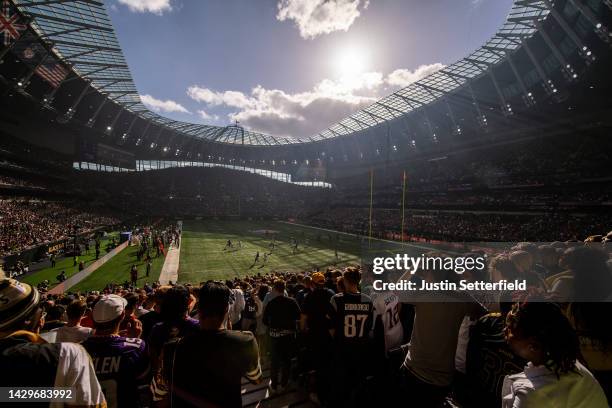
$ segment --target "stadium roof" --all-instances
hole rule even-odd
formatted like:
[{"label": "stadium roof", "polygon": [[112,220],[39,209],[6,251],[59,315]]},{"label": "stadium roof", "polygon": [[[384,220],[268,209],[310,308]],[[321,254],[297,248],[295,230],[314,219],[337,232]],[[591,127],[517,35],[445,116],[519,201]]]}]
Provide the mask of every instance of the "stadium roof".
[{"label": "stadium roof", "polygon": [[70,64],[78,75],[91,81],[91,85],[128,110],[147,120],[181,134],[213,142],[248,145],[281,145],[313,142],[355,133],[407,115],[439,99],[463,86],[469,86],[470,81],[491,72],[489,68],[503,61],[511,53],[521,45],[523,40],[537,32],[537,21],[545,18],[553,7],[549,0],[515,0],[504,24],[493,37],[481,47],[466,57],[390,95],[355,113],[315,135],[304,138],[274,136],[251,131],[236,125],[223,127],[175,121],[152,112],[142,104],[103,1],[96,0],[15,0],[21,10],[34,18],[33,25],[42,37],[51,41],[58,56]]}]

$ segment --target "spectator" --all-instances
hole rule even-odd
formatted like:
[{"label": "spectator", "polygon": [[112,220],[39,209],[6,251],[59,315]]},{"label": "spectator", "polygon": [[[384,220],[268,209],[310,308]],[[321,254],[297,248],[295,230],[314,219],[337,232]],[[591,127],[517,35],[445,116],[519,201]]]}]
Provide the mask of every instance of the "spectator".
[{"label": "spectator", "polygon": [[160,311],[160,322],[155,325],[151,330],[148,340],[149,353],[151,357],[151,364],[154,371],[161,362],[159,359],[164,344],[172,339],[181,338],[189,334],[195,333],[199,331],[199,323],[196,319],[189,317],[189,312],[195,301],[191,296],[188,288],[182,285],[177,285],[168,289],[163,296]]},{"label": "spectator", "polygon": [[[160,365],[156,371],[151,386],[156,401],[169,399],[174,407],[205,406],[242,407],[241,392],[241,377],[245,376],[254,384],[261,381],[261,372],[257,343],[252,333],[227,330],[225,326],[230,308],[230,289],[222,283],[208,282],[200,290],[200,296],[198,306],[201,331],[167,343],[163,348]],[[197,366],[197,376],[193,371]]]},{"label": "spectator", "polygon": [[57,305],[50,306],[47,311],[47,319],[42,329],[43,332],[52,330],[66,325],[66,322],[64,318],[65,313],[66,309],[63,305],[59,305],[55,304]]},{"label": "spectator", "polygon": [[333,365],[335,373],[333,382],[335,406],[358,406],[358,392],[365,384],[365,379],[372,367],[372,362],[370,358],[373,350],[371,341],[373,324],[373,306],[371,298],[367,295],[360,292],[359,287],[361,280],[361,272],[358,267],[348,267],[342,276],[346,292],[334,295],[330,301],[332,306],[331,315],[332,330],[334,339],[334,361]]},{"label": "spectator", "polygon": [[135,314],[136,309],[139,298],[137,294],[133,293],[129,293],[124,296],[127,303],[125,309],[125,315],[123,319],[120,324],[119,331],[120,329],[120,335],[131,338],[140,338],[142,331],[142,324],[137,318]]},{"label": "spectator", "polygon": [[255,334],[257,333],[257,317],[263,314],[263,306],[261,301],[258,297],[254,289],[252,289],[245,292],[245,309],[243,313],[242,320],[242,330],[249,331]]},{"label": "spectator", "polygon": [[604,408],[608,406],[606,397],[600,385],[587,368],[578,362],[579,346],[578,339],[569,322],[557,306],[547,303],[528,302],[523,304],[516,304],[508,315],[505,332],[508,344],[517,355],[528,361],[523,372],[505,377],[502,393],[502,407],[522,408],[531,407],[553,407],[562,406],[575,407]]},{"label": "spectator", "polygon": [[129,338],[119,335],[119,327],[125,316],[126,299],[116,295],[112,294],[103,296],[95,305],[92,313],[93,317],[95,330],[94,334],[84,341],[83,345],[92,357],[97,377],[104,390],[105,396],[109,406],[126,407],[133,407],[138,405],[139,397],[138,388],[139,384],[143,383],[149,371],[149,362],[146,352],[145,342],[137,338]]},{"label": "spectator", "polygon": [[239,323],[242,317],[242,313],[245,308],[245,299],[243,291],[239,287],[235,287],[234,282],[229,280],[225,283],[230,289],[232,293],[231,301],[232,300],[229,316],[229,321],[232,326],[230,327],[240,327]]},{"label": "spectator", "polygon": [[505,340],[505,327],[506,317],[512,306],[511,302],[502,302],[497,309],[502,311],[486,314],[477,320],[470,333],[466,359],[466,388],[465,392],[466,398],[465,405],[476,408],[497,407],[501,406],[502,385],[504,376],[520,372],[526,363],[524,359],[514,354]]},{"label": "spectator", "polygon": [[161,305],[164,296],[166,292],[169,288],[169,286],[160,287],[150,296],[148,298],[153,304],[152,310],[139,317],[139,319],[142,325],[142,331],[141,338],[145,339],[149,339],[150,334],[151,330],[157,323],[161,322]]},{"label": "spectator", "polygon": [[10,279],[1,279],[0,284],[0,298],[6,301],[0,302],[0,368],[0,383],[4,387],[18,388],[29,387],[67,387],[73,390],[72,405],[87,407],[106,407],[106,402],[99,383],[96,377],[91,360],[81,345],[73,343],[47,343],[38,335],[45,318],[43,309],[39,305],[39,295],[37,290],[29,285]]},{"label": "spectator", "polygon": [[325,283],[325,278],[322,273],[316,272],[311,275],[312,282],[315,286],[311,293],[305,297],[300,323],[301,327],[306,333],[306,344],[309,352],[310,360],[315,371],[315,377],[316,397],[320,403],[325,404],[330,402],[330,367],[332,355],[332,338],[330,332],[332,327],[331,320],[332,313],[330,300],[334,294],[332,291],[324,287]]},{"label": "spectator", "polygon": [[[270,342],[271,370],[271,386],[272,392],[283,391],[288,386],[290,372],[291,360],[295,353],[296,331],[297,326],[300,316],[300,309],[295,300],[285,295],[285,281],[281,279],[277,279],[272,286],[277,295],[274,299],[269,302],[265,310],[263,319],[269,330]],[[278,389],[279,383],[279,374],[280,376],[280,389]]]},{"label": "spectator", "polygon": [[80,343],[87,339],[93,332],[92,328],[81,326],[81,322],[87,310],[87,304],[82,300],[78,299],[71,302],[66,309],[66,314],[68,318],[68,321],[66,325],[53,330],[51,330],[56,332],[55,342],[71,342]]},{"label": "spectator", "polygon": [[[434,299],[415,299],[409,302],[413,305],[415,312],[413,328],[407,354],[402,367],[403,385],[403,391],[410,395],[416,406],[437,406],[442,402],[450,390],[455,370],[455,358],[459,329],[466,315],[476,318],[485,313],[483,308],[472,299],[458,292],[448,291],[447,296],[454,301],[450,303],[441,302]],[[434,270],[422,270],[417,273],[418,277],[428,282],[441,282],[447,280],[451,281],[456,278],[454,271]],[[440,327],[445,327],[444,331],[440,333]]]}]

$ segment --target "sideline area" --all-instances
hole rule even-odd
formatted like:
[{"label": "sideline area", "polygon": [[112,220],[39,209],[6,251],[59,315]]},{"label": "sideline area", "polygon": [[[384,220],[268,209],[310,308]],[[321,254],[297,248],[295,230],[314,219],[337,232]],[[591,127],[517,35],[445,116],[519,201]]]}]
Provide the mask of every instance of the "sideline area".
[{"label": "sideline area", "polygon": [[95,272],[99,268],[128,246],[129,241],[125,241],[97,260],[92,263],[82,271],[77,273],[69,278],[65,281],[57,285],[48,292],[51,294],[60,294],[65,292]]},{"label": "sideline area", "polygon": [[178,279],[178,274],[180,255],[180,246],[177,248],[174,244],[168,251],[165,260],[159,279],[160,284],[166,285],[170,282],[176,283]]},{"label": "sideline area", "polygon": [[[167,285],[171,282],[176,283],[178,279],[178,274],[180,258],[180,250],[182,238],[180,238],[178,247],[175,242],[169,247],[159,278],[159,282],[163,285]],[[177,221],[177,226],[181,232],[183,224],[182,221]]]}]

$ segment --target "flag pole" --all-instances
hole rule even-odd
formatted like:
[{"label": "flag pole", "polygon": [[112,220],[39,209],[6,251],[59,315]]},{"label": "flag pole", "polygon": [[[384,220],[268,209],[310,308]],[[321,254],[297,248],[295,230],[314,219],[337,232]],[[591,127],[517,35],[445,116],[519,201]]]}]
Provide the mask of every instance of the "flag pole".
[{"label": "flag pole", "polygon": [[374,177],[373,169],[370,169],[370,192],[369,213],[369,233],[368,248],[370,248],[372,235],[372,218],[373,196],[373,175]]},{"label": "flag pole", "polygon": [[404,169],[403,173],[402,182],[402,199],[401,220],[401,242],[404,242],[404,237],[405,215],[405,204],[406,182],[406,172]]}]

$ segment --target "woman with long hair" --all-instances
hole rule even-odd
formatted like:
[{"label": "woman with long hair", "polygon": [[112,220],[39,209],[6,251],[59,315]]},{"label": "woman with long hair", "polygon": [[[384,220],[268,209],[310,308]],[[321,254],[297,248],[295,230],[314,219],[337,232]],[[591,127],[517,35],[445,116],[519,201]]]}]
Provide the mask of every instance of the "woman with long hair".
[{"label": "woman with long hair", "polygon": [[514,305],[511,312],[507,315],[505,332],[506,340],[514,353],[528,361],[523,372],[505,377],[502,392],[502,407],[524,408],[529,407],[550,407],[603,408],[608,407],[607,399],[601,386],[588,369],[578,361],[579,349],[578,338],[570,323],[558,306],[550,303],[526,302]]}]

